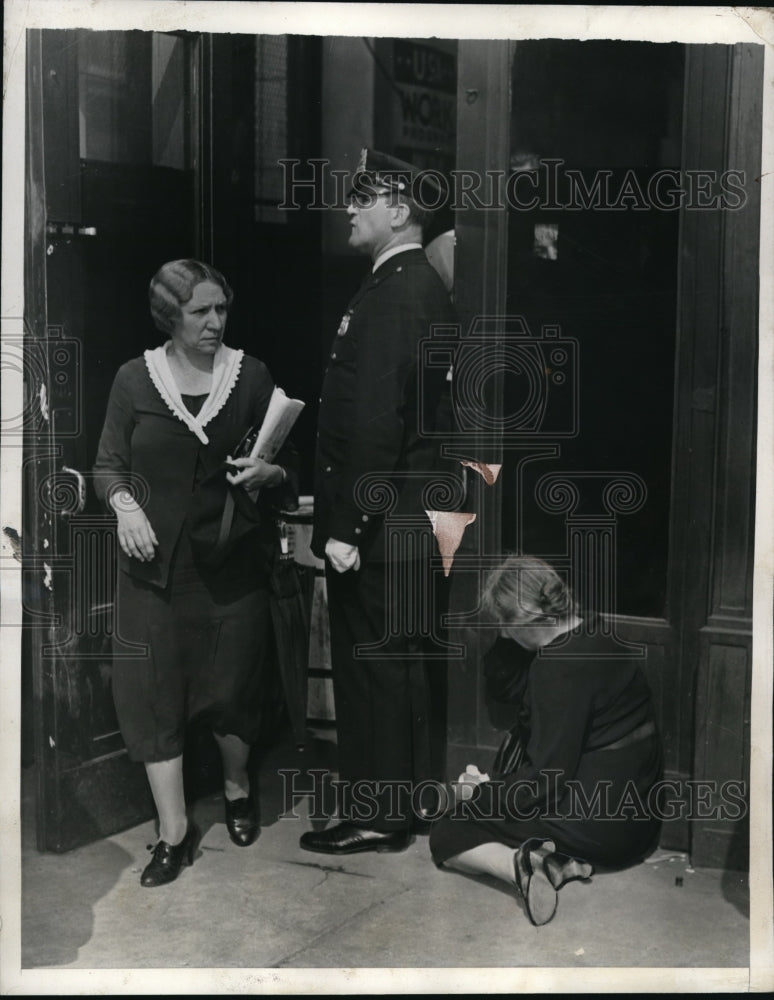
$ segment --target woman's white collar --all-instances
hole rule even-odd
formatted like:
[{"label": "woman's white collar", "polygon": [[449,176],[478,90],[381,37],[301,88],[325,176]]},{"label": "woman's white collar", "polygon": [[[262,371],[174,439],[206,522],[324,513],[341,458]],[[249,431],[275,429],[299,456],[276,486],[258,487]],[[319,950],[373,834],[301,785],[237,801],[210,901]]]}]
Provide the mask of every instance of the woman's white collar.
[{"label": "woman's white collar", "polygon": [[172,341],[155,349],[144,351],[144,359],[149,376],[164,402],[175,416],[188,426],[204,445],[210,442],[203,428],[213,419],[222,408],[238,379],[244,352],[230,348],[222,344],[218,348],[214,356],[211,389],[198,415],[194,416],[185,406],[169,365],[167,350]]}]

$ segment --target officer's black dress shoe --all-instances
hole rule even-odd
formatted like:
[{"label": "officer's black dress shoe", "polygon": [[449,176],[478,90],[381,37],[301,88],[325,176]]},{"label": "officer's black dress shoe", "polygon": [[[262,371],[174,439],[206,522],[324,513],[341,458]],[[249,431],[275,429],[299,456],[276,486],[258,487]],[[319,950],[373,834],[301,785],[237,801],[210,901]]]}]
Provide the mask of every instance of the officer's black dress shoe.
[{"label": "officer's black dress shoe", "polygon": [[411,833],[410,829],[387,832],[382,832],[359,827],[345,821],[323,831],[317,832],[311,831],[302,835],[299,842],[301,848],[309,851],[332,854],[348,854],[368,851],[387,852],[396,852],[406,849],[411,841]]},{"label": "officer's black dress shoe", "polygon": [[225,820],[230,838],[237,846],[248,846],[254,842],[258,834],[259,828],[258,814],[252,794],[231,801],[225,798]]}]

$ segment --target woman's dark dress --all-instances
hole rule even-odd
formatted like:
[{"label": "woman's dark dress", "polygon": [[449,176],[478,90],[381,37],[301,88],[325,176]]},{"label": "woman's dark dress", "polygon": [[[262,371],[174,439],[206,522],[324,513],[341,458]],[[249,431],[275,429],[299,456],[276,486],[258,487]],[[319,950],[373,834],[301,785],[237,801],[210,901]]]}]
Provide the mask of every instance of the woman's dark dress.
[{"label": "woman's dark dress", "polygon": [[[492,698],[518,705],[518,724],[527,759],[512,775],[490,773],[491,781],[480,784],[472,801],[460,804],[432,825],[429,845],[437,865],[480,844],[498,842],[515,847],[530,837],[554,839],[558,850],[600,865],[615,867],[635,862],[654,846],[660,829],[652,789],[662,776],[661,742],[656,732],[630,743],[624,739],[654,721],[650,691],[635,659],[623,658],[610,637],[585,633],[583,625],[536,654],[507,639],[498,639],[486,659],[487,687]],[[623,739],[626,746],[606,749]]]},{"label": "woman's dark dress", "polygon": [[[272,652],[268,582],[268,557],[276,530],[267,505],[284,497],[280,490],[261,490],[267,514],[261,528],[246,537],[217,572],[200,567],[195,560],[188,533],[187,506],[196,483],[223,461],[250,425],[262,419],[274,386],[263,364],[245,356],[237,382],[222,410],[205,426],[210,442],[206,446],[164,405],[139,358],[120,369],[113,386],[95,468],[97,493],[104,501],[121,480],[140,467],[146,490],[144,507],[159,541],[154,560],[145,564],[119,553],[113,671],[113,692],[120,729],[131,759],[149,762],[171,759],[182,753],[187,722],[202,719],[219,735],[234,734],[249,744],[257,739],[260,722],[259,702]],[[197,415],[207,396],[181,397],[191,413]],[[294,463],[287,454],[280,464]],[[142,651],[133,656],[131,644]]]}]

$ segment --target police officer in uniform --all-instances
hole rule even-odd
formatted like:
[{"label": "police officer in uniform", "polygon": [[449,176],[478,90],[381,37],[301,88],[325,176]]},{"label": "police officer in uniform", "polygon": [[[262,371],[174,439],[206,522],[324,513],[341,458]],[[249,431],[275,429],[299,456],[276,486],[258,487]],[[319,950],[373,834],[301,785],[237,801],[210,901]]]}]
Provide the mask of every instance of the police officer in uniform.
[{"label": "police officer in uniform", "polygon": [[[440,780],[443,764],[432,751],[434,718],[444,717],[445,684],[438,684],[443,667],[435,660],[422,660],[426,640],[399,618],[405,613],[406,580],[419,581],[409,601],[420,619],[433,609],[427,568],[434,544],[423,490],[440,466],[437,439],[427,433],[448,407],[448,383],[443,368],[422,367],[420,343],[431,335],[432,325],[455,322],[447,291],[422,250],[423,229],[431,215],[424,207],[439,203],[437,183],[408,163],[373,151],[363,150],[347,208],[351,227],[349,245],[371,256],[372,270],[348,306],[335,337],[322,388],[316,460],[313,550],[326,564],[340,779],[346,789],[343,820],[320,832],[308,831],[300,839],[302,849],[333,854],[401,850],[410,843],[418,801],[410,794],[420,781]],[[386,513],[373,498],[391,498]]]}]

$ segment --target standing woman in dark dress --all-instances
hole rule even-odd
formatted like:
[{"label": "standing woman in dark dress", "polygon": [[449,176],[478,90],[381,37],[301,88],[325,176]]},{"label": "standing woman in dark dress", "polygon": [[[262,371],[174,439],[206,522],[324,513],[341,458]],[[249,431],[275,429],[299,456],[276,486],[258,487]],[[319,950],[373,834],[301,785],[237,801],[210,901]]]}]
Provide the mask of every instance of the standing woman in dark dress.
[{"label": "standing woman in dark dress", "polygon": [[563,580],[545,563],[532,557],[511,556],[489,576],[481,603],[487,621],[500,624],[500,636],[485,660],[485,671],[489,696],[517,707],[515,769],[483,775],[472,765],[454,787],[457,804],[431,828],[430,845],[435,864],[467,873],[494,876],[519,889],[532,923],[547,924],[557,909],[557,890],[569,880],[590,878],[595,864],[620,868],[641,859],[655,845],[660,827],[656,795],[662,775],[662,757],[648,685],[635,660],[623,656],[611,637],[603,634],[596,616],[578,610]]},{"label": "standing woman in dark dress", "polygon": [[[159,838],[140,884],[155,887],[175,879],[183,865],[192,863],[196,833],[188,821],[184,799],[182,755],[187,722],[194,718],[206,721],[214,733],[223,761],[226,824],[233,843],[247,847],[258,834],[258,814],[247,772],[248,754],[261,726],[258,704],[271,650],[267,556],[277,536],[270,505],[286,502],[295,490],[292,451],[279,452],[276,465],[249,458],[235,459],[229,473],[225,462],[246,431],[263,420],[274,386],[265,364],[222,343],[233,292],[221,274],[210,266],[190,259],[164,264],[150,282],[150,309],[156,327],[169,338],[166,343],[121,366],[112,387],[94,471],[97,495],[116,514],[119,549],[113,676],[113,692],[120,728],[131,759],[144,762],[159,818]],[[258,502],[265,515],[215,569],[204,564],[195,545],[190,516],[195,485],[219,475],[250,489],[261,487]],[[127,657],[127,644],[139,651]]]}]

